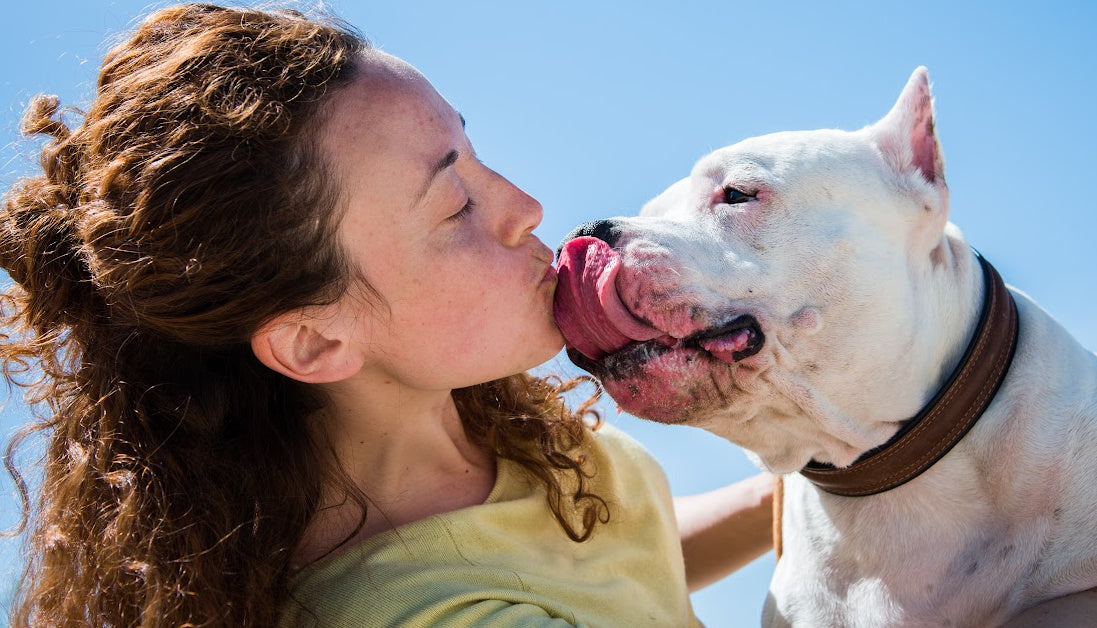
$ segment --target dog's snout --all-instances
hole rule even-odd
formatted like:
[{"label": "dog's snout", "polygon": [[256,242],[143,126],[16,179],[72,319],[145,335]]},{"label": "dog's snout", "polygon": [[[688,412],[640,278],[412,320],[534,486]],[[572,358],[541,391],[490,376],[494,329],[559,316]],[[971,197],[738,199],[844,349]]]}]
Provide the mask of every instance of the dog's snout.
[{"label": "dog's snout", "polygon": [[575,228],[566,238],[568,240],[583,236],[588,236],[597,238],[604,241],[611,246],[615,245],[615,240],[620,236],[620,226],[615,220],[596,220],[584,223]]},{"label": "dog's snout", "polygon": [[620,236],[620,226],[615,220],[596,220],[581,224],[565,236],[557,250],[558,255],[564,243],[576,238],[586,236],[594,237],[604,241],[612,247]]}]

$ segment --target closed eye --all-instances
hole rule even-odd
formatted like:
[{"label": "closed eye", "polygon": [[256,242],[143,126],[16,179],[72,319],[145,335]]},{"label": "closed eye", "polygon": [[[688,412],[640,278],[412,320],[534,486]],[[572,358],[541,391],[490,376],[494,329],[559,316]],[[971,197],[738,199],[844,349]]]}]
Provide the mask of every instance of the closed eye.
[{"label": "closed eye", "polygon": [[462,208],[458,211],[450,216],[449,216],[448,220],[459,221],[469,216],[476,205],[475,201],[473,199],[469,198]]}]

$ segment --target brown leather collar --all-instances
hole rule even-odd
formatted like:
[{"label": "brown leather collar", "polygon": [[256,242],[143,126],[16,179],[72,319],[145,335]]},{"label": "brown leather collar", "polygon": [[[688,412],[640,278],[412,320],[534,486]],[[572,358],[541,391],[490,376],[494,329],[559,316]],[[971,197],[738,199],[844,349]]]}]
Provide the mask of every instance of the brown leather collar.
[{"label": "brown leather collar", "polygon": [[1008,371],[1017,342],[1018,318],[1015,303],[998,273],[982,256],[976,253],[983,269],[985,294],[979,325],[963,357],[947,383],[921,412],[906,423],[891,440],[864,455],[848,467],[840,468],[812,461],[800,473],[823,491],[842,496],[866,496],[890,490],[918,476],[951,450],[972,427],[990,403]]}]

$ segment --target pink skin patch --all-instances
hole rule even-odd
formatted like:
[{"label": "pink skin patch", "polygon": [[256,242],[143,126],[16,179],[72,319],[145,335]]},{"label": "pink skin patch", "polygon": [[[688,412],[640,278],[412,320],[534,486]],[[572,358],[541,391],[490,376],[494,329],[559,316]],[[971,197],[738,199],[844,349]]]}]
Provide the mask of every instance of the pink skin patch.
[{"label": "pink skin patch", "polygon": [[926,114],[924,118],[919,120],[915,129],[912,133],[911,141],[914,165],[918,168],[929,183],[935,183],[937,177],[936,173],[937,153],[933,119]]},{"label": "pink skin patch", "polygon": [[678,350],[655,356],[637,365],[633,374],[619,378],[607,378],[602,381],[606,390],[622,409],[637,416],[664,423],[676,423],[684,421],[701,409],[715,405],[716,399],[710,383],[713,364],[698,351],[688,351]]},{"label": "pink skin patch", "polygon": [[679,348],[663,352],[656,350],[648,356],[628,356],[632,350],[626,350],[622,356],[609,358],[610,363],[619,359],[623,364],[606,365],[617,374],[601,378],[605,390],[617,403],[620,409],[646,419],[666,423],[681,423],[734,403],[744,392],[740,385],[742,379],[753,375],[740,365],[735,366],[714,360],[703,351],[696,349]]},{"label": "pink skin patch", "polygon": [[569,241],[562,248],[558,263],[558,282],[554,304],[554,316],[559,327],[570,345],[588,358],[596,360],[619,350],[633,342],[650,340],[663,336],[663,332],[648,325],[632,315],[621,300],[615,284],[621,261],[617,253],[604,241],[587,235]]}]

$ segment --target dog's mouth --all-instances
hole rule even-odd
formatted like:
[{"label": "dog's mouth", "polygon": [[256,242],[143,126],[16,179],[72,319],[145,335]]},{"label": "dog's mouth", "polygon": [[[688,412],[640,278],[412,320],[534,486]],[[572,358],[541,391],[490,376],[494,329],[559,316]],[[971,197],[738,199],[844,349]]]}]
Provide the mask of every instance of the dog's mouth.
[{"label": "dog's mouth", "polygon": [[753,315],[740,315],[725,325],[697,333],[681,341],[684,347],[697,347],[723,362],[737,362],[757,354],[763,346],[765,337],[758,322]]},{"label": "dog's mouth", "polygon": [[682,352],[704,356],[726,363],[735,363],[757,354],[763,347],[765,338],[758,320],[750,314],[737,315],[723,324],[696,332],[681,338],[673,336],[636,317],[622,302],[614,284],[622,260],[605,241],[586,236],[568,241],[561,247],[558,269],[559,280],[554,303],[554,316],[567,342],[569,357],[580,367],[601,377],[622,378],[633,376],[640,365],[670,352]]},{"label": "dog's mouth", "polygon": [[577,366],[602,378],[627,379],[642,376],[641,367],[654,359],[673,352],[685,354],[687,360],[704,357],[726,363],[736,363],[757,354],[763,347],[765,338],[758,321],[752,315],[741,315],[726,324],[699,332],[681,339],[666,335],[652,340],[631,342],[616,351],[594,358],[588,356],[578,349],[569,341],[568,356]]}]

